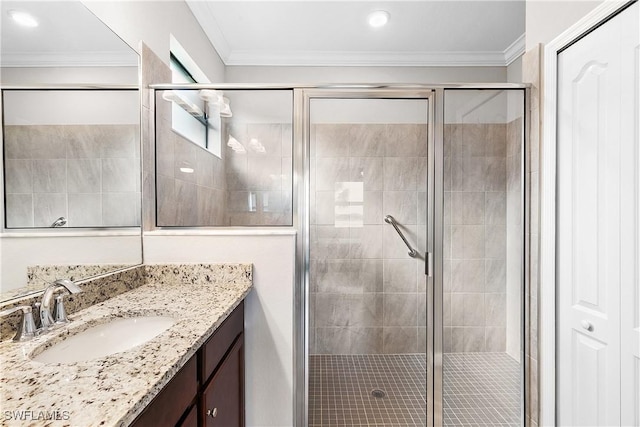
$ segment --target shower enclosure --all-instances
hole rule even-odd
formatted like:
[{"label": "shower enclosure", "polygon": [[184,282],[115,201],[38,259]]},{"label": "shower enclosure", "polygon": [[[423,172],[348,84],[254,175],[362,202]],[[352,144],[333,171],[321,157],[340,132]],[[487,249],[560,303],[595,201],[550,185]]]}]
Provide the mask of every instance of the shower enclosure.
[{"label": "shower enclosure", "polygon": [[521,87],[466,87],[350,89],[309,89],[304,91],[303,151],[299,153],[305,167],[296,171],[306,179],[301,189],[308,189],[301,207],[308,208],[305,243],[300,248],[303,289],[306,293],[306,349],[307,411],[304,421],[310,426],[355,426],[362,425],[407,426],[484,424],[517,426],[524,424],[524,266],[525,212],[524,203],[525,89]]},{"label": "shower enclosure", "polygon": [[[527,317],[525,267],[526,228],[525,182],[527,89],[524,85],[325,87],[169,85],[155,87],[156,110],[157,226],[265,226],[294,227],[297,237],[294,297],[294,392],[296,426],[447,426],[477,424],[515,426],[524,424],[526,379],[525,321]],[[191,129],[204,132],[199,149],[179,138]],[[232,116],[216,109],[212,90],[224,90],[216,95],[235,111]],[[177,132],[180,125],[169,109],[179,110],[187,127]]]}]

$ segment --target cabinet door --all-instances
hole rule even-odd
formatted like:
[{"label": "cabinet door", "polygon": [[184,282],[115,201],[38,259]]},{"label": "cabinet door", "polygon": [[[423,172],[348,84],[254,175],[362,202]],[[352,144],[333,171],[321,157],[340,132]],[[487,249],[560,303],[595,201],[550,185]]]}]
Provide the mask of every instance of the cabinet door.
[{"label": "cabinet door", "polygon": [[210,427],[218,426],[223,427],[244,426],[244,349],[243,334],[241,334],[236,341],[203,393],[203,406],[205,426]]}]

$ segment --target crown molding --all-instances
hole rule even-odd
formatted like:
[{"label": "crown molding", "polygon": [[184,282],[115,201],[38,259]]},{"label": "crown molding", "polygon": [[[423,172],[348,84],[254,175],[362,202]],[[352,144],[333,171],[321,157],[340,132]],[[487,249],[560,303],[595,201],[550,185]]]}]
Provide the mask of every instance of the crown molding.
[{"label": "crown molding", "polygon": [[93,66],[138,66],[138,56],[129,52],[114,51],[106,52],[103,51],[99,52],[28,52],[2,53],[1,62],[2,67],[78,67]]},{"label": "crown molding", "polygon": [[327,51],[323,52],[301,51],[289,51],[285,52],[258,50],[246,50],[244,51],[232,51],[226,59],[225,64],[229,66],[433,66],[437,67],[456,66],[505,66],[505,59],[504,52],[367,52],[361,52]]},{"label": "crown molding", "polygon": [[507,66],[511,64],[515,60],[524,54],[526,49],[526,34],[524,33],[514,41],[511,45],[507,47],[503,53],[504,57],[505,65]]}]

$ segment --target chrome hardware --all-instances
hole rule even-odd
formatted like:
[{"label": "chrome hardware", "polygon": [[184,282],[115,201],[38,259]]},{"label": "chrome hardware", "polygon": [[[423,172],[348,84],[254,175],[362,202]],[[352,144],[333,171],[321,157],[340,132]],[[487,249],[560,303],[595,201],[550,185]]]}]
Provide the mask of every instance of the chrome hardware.
[{"label": "chrome hardware", "polygon": [[211,409],[207,410],[206,415],[211,417],[214,418],[217,416],[217,407],[212,410]]},{"label": "chrome hardware", "polygon": [[581,322],[581,326],[586,330],[590,332],[594,331],[594,327],[592,323],[586,320],[582,320]]},{"label": "chrome hardware", "polygon": [[66,314],[63,301],[65,295],[58,295],[55,299],[54,315],[53,317],[55,324],[61,324],[68,323],[69,321]]},{"label": "chrome hardware", "polygon": [[32,310],[32,306],[18,306],[6,310],[0,311],[0,318],[14,313],[20,311],[22,312],[22,318],[16,334],[12,341],[25,341],[31,339],[38,334],[33,317]]},{"label": "chrome hardware", "polygon": [[396,221],[394,217],[390,215],[386,215],[384,219],[385,222],[392,225],[403,241],[409,250],[408,255],[413,258],[415,258],[418,254],[416,250],[412,248],[410,244],[405,237],[399,228]]},{"label": "chrome hardware", "polygon": [[433,259],[433,253],[431,252],[426,252],[425,269],[425,274],[429,277],[433,277],[433,266],[434,268]]},{"label": "chrome hardware", "polygon": [[[68,279],[60,279],[49,285],[45,290],[42,299],[40,311],[41,329],[45,330],[53,327],[55,323],[66,323],[64,322],[56,322],[52,316],[51,311],[51,303],[55,292],[60,289],[65,289],[67,293],[74,294],[78,293],[82,291],[75,283]],[[66,320],[66,313],[64,317]]]},{"label": "chrome hardware", "polygon": [[52,228],[61,227],[67,224],[67,219],[64,217],[60,217],[56,219],[51,225]]}]

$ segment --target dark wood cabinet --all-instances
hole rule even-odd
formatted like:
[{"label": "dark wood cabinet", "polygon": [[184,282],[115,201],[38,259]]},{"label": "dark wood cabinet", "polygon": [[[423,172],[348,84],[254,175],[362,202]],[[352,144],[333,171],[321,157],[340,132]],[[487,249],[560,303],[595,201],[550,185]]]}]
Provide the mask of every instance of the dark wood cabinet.
[{"label": "dark wood cabinet", "polygon": [[243,336],[240,335],[204,390],[202,398],[202,404],[205,422],[204,426],[211,427],[244,426],[243,413],[243,406],[244,392],[241,381],[237,380],[243,376]]},{"label": "dark wood cabinet", "polygon": [[207,341],[171,380],[130,426],[136,427],[156,426],[205,427],[240,427],[244,425],[244,301],[234,310]]}]

